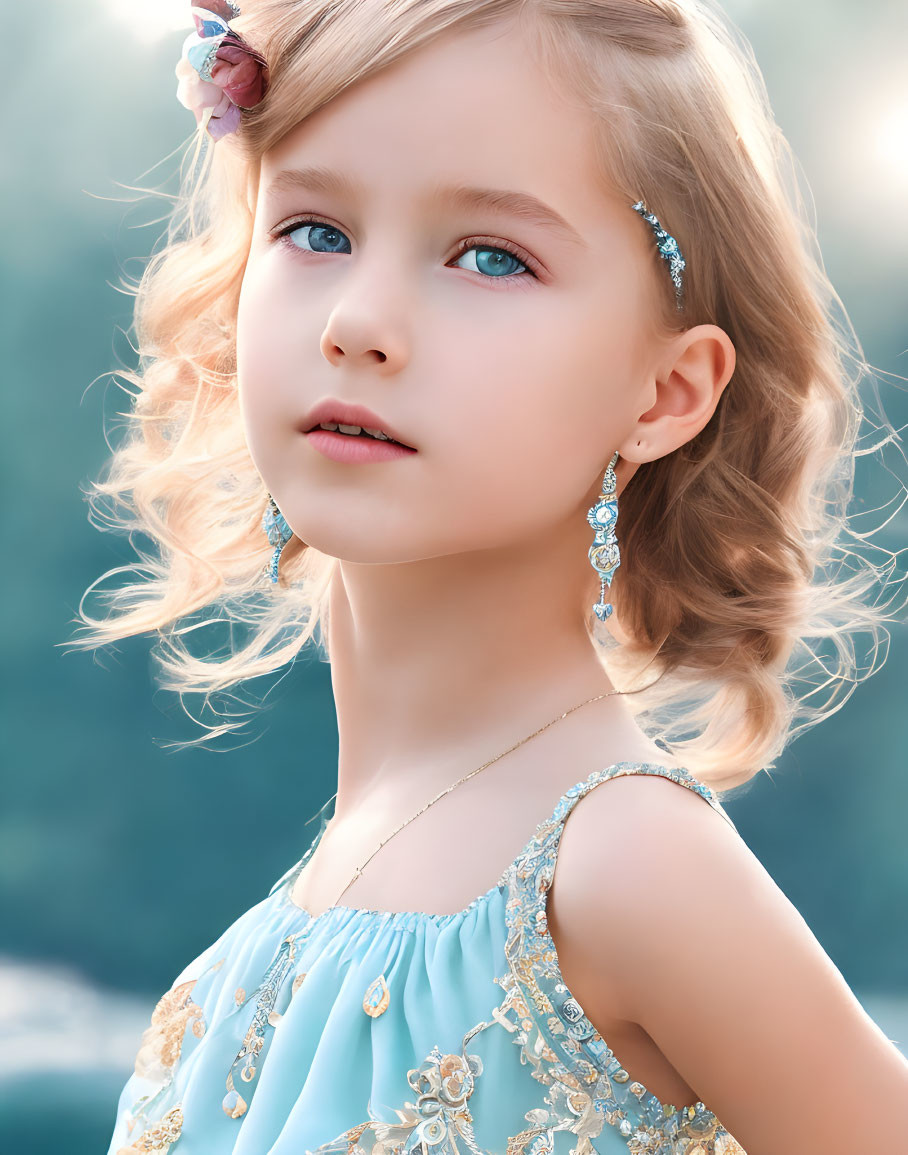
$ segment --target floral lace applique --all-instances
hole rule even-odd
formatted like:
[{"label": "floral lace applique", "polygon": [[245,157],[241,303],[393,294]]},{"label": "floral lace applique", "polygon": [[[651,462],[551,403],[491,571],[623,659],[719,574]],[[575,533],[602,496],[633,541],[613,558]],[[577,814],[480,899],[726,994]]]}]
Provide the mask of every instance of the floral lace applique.
[{"label": "floral lace applique", "polygon": [[[210,966],[197,977],[174,986],[159,999],[152,1013],[149,1027],[142,1034],[134,1066],[135,1077],[159,1084],[159,1089],[152,1095],[144,1094],[125,1113],[130,1145],[119,1148],[117,1155],[131,1155],[135,1153],[152,1151],[166,1154],[180,1137],[183,1124],[182,1103],[172,1103],[172,1087],[175,1073],[180,1061],[188,1027],[197,1040],[204,1036],[207,1026],[202,1007],[191,997],[199,980],[217,972],[227,960],[222,958]],[[134,1140],[130,1137],[140,1123],[143,1128]]]},{"label": "floral lace applique", "polygon": [[366,1106],[369,1120],[346,1131],[336,1139],[307,1152],[306,1155],[399,1155],[431,1149],[433,1155],[457,1155],[462,1150],[457,1141],[462,1140],[466,1150],[475,1155],[486,1155],[476,1144],[468,1102],[483,1067],[481,1057],[467,1052],[467,1045],[474,1036],[495,1023],[483,1021],[475,1025],[463,1036],[460,1053],[443,1054],[436,1045],[419,1067],[408,1070],[407,1081],[416,1095],[416,1103],[407,1101],[402,1109],[395,1110],[400,1123],[387,1123],[375,1120],[372,1115],[371,1102]]},{"label": "floral lace applique", "polygon": [[134,1066],[137,1076],[159,1082],[169,1082],[179,1060],[187,1027],[191,1026],[193,1034],[199,1039],[205,1034],[206,1026],[202,1008],[192,1000],[191,995],[198,980],[194,979],[178,985],[167,992],[160,998],[151,1016],[151,1024],[143,1033]]}]

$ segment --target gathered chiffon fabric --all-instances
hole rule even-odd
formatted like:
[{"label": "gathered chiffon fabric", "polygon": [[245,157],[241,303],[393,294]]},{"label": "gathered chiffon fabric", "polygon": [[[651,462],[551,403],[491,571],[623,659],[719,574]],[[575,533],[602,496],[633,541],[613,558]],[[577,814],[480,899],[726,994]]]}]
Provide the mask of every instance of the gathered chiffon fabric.
[{"label": "gathered chiffon fabric", "polygon": [[293,885],[314,851],[328,822],[322,807],[320,830],[303,858],[180,973],[158,1002],[140,1042],[134,1071],[121,1092],[108,1155],[155,1151],[177,1155],[463,1155],[619,1155],[746,1155],[706,1104],[665,1105],[626,1069],[587,1017],[563,980],[546,918],[546,895],[551,884],[564,820],[588,791],[613,777],[641,773],[660,775],[696,792],[735,827],[710,790],[684,770],[654,764],[622,762],[597,771],[565,792],[494,886],[459,912],[443,915],[334,906],[314,917],[291,901]]}]

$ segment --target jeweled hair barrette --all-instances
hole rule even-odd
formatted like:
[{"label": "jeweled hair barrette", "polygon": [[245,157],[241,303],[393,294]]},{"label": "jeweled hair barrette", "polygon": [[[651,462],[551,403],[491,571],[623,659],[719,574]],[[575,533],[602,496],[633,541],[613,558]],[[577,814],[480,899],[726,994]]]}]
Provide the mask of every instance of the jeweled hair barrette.
[{"label": "jeweled hair barrette", "polygon": [[642,199],[632,206],[650,225],[654,234],[660,254],[664,260],[668,262],[670,275],[675,288],[676,296],[676,305],[679,311],[683,308],[683,284],[682,273],[686,266],[677,241],[664,229],[655,215],[647,211]]}]

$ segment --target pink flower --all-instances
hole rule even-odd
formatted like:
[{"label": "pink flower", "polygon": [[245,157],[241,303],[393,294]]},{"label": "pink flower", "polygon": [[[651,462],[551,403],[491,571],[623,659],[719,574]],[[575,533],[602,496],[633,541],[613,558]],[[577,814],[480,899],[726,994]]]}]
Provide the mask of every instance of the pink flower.
[{"label": "pink flower", "polygon": [[227,93],[215,83],[203,80],[188,59],[184,55],[177,65],[176,74],[179,81],[177,93],[178,101],[195,114],[197,125],[202,125],[208,116],[207,130],[216,139],[235,131],[240,124],[240,112]]},{"label": "pink flower", "polygon": [[[176,72],[179,83],[177,93],[180,103],[193,112],[198,125],[206,125],[211,136],[218,139],[238,130],[241,120],[240,110],[252,108],[261,101],[267,88],[267,66],[264,58],[226,25],[218,12],[208,14],[212,19],[206,22],[200,9],[195,11],[197,31],[187,36]],[[213,30],[215,35],[204,35]]]},{"label": "pink flower", "polygon": [[220,87],[234,104],[243,109],[252,108],[263,99],[265,88],[265,76],[261,58],[246,47],[225,38],[216,55],[216,62],[212,70],[212,82]]}]

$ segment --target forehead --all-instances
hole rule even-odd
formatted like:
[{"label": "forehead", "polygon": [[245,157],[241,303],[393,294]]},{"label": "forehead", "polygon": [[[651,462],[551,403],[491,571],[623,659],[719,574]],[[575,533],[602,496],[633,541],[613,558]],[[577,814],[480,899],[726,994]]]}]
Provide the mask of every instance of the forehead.
[{"label": "forehead", "polygon": [[[386,195],[413,200],[482,205],[476,190],[524,193],[523,211],[539,213],[531,198],[549,207],[552,225],[567,240],[566,224],[579,231],[606,216],[627,212],[624,199],[609,188],[595,159],[593,116],[540,68],[532,39],[520,26],[511,22],[486,28],[450,32],[340,94],[292,130],[263,157],[262,191],[293,183],[285,174],[304,168],[324,189],[348,196]],[[515,200],[508,208],[521,209]]]}]

